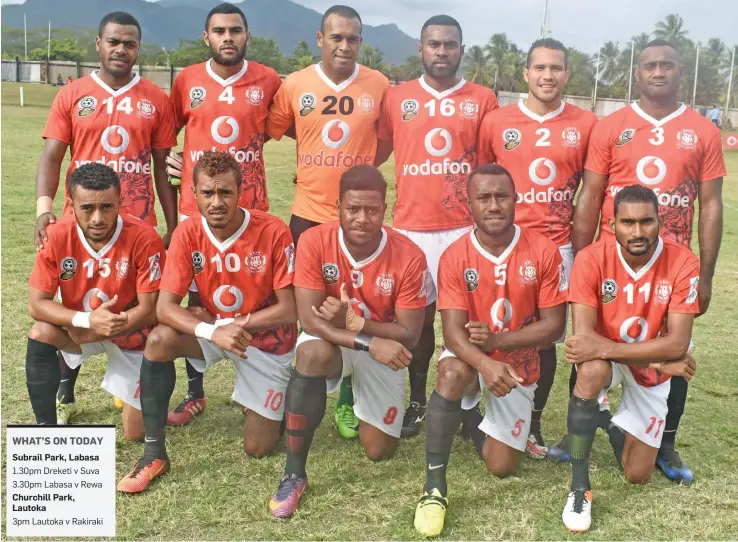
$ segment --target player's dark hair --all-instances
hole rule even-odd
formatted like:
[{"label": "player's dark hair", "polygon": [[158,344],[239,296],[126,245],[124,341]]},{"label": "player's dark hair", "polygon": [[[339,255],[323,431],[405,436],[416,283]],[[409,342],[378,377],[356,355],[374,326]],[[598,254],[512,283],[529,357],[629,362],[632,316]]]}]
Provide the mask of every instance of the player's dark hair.
[{"label": "player's dark hair", "polygon": [[104,29],[108,24],[128,25],[137,27],[140,42],[142,35],[140,24],[134,16],[126,12],[118,11],[109,13],[102,18],[99,25],[99,37],[102,37]]},{"label": "player's dark hair", "polygon": [[341,17],[351,19],[358,19],[360,26],[360,33],[363,28],[362,20],[358,12],[354,9],[345,5],[334,5],[325,12],[321,20],[320,31],[324,33],[324,28],[325,22],[330,15],[335,14]]},{"label": "player's dark hair", "polygon": [[344,172],[341,176],[339,186],[339,200],[342,201],[344,195],[348,190],[377,191],[382,195],[383,201],[386,196],[387,184],[381,172],[375,167],[368,165],[356,165]]},{"label": "player's dark hair", "polygon": [[564,56],[564,68],[567,69],[568,61],[568,50],[561,42],[552,38],[545,38],[534,41],[528,51],[527,58],[526,67],[530,69],[532,54],[536,48],[544,48],[563,52]]},{"label": "player's dark hair", "polygon": [[461,27],[458,21],[452,17],[444,14],[441,14],[430,17],[423,25],[421,29],[420,39],[423,40],[423,35],[427,27],[432,25],[443,26],[453,26],[458,30],[460,43],[463,43],[463,35]]},{"label": "player's dark hair", "polygon": [[467,183],[467,190],[474,178],[479,175],[484,175],[505,176],[509,178],[514,187],[514,180],[510,172],[502,166],[494,163],[490,163],[479,166],[470,172]]},{"label": "player's dark hair", "polygon": [[81,187],[88,190],[101,191],[106,190],[112,187],[118,192],[120,192],[120,181],[117,173],[109,166],[99,163],[89,163],[81,166],[74,170],[69,179],[68,184],[68,189],[69,193],[73,198],[76,187]]},{"label": "player's dark hair", "polygon": [[651,189],[639,184],[635,184],[633,185],[629,185],[618,192],[615,198],[613,207],[614,211],[614,216],[617,216],[619,207],[621,203],[649,203],[653,205],[658,216],[659,203],[655,192]]},{"label": "player's dark hair", "polygon": [[680,58],[680,54],[677,48],[672,43],[667,40],[660,38],[649,41],[641,52],[641,56],[645,50],[654,47],[667,47],[672,49],[676,54],[677,58]]},{"label": "player's dark hair", "polygon": [[196,186],[200,173],[204,174],[211,178],[229,171],[233,174],[239,188],[242,182],[242,172],[240,166],[233,155],[227,151],[206,151],[199,159],[193,171],[193,182]]},{"label": "player's dark hair", "polygon": [[245,31],[248,31],[248,23],[244,13],[240,8],[230,3],[222,3],[212,8],[208,14],[205,21],[205,31],[208,31],[210,22],[212,17],[217,14],[222,14],[227,15],[232,14],[236,14],[240,15],[243,21]]}]

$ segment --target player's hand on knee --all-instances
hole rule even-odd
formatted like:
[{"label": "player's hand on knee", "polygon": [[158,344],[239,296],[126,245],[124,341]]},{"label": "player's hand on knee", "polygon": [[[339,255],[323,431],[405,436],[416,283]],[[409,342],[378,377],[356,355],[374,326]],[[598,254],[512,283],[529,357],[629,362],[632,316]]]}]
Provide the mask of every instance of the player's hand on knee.
[{"label": "player's hand on knee", "polygon": [[211,340],[215,345],[224,350],[232,353],[240,357],[246,358],[246,349],[250,346],[252,339],[252,335],[235,322],[229,324],[217,327],[213,333]]},{"label": "player's hand on knee", "polygon": [[491,343],[492,334],[487,323],[471,321],[464,325],[469,333],[469,342],[479,347],[483,352],[490,352],[494,350]]},{"label": "player's hand on knee", "polygon": [[517,373],[512,366],[496,360],[490,360],[483,365],[481,373],[487,387],[495,396],[500,397],[507,395],[514,388],[519,384],[522,384],[523,380]]},{"label": "player's hand on knee", "polygon": [[170,183],[176,186],[181,183],[182,169],[182,154],[172,150],[166,159],[167,169],[167,173],[170,178]]},{"label": "player's hand on knee", "polygon": [[594,360],[603,358],[601,351],[603,343],[590,337],[584,337],[580,335],[574,335],[567,338],[565,342],[565,352],[568,363],[573,364],[578,364]]},{"label": "player's hand on knee", "polygon": [[49,242],[46,231],[47,226],[56,222],[56,218],[54,214],[50,212],[46,213],[42,213],[38,218],[35,226],[34,237],[34,241],[37,251],[42,249],[45,242]]},{"label": "player's hand on knee", "polygon": [[111,312],[112,307],[117,303],[118,297],[116,294],[112,299],[101,304],[98,308],[91,312],[90,317],[90,329],[99,335],[106,337],[112,337],[124,331],[128,321],[128,315],[124,312],[117,314]]},{"label": "player's hand on knee", "polygon": [[370,343],[369,353],[375,359],[381,363],[386,365],[396,371],[409,366],[412,359],[412,355],[409,350],[400,343],[396,341],[377,337],[373,337]]}]

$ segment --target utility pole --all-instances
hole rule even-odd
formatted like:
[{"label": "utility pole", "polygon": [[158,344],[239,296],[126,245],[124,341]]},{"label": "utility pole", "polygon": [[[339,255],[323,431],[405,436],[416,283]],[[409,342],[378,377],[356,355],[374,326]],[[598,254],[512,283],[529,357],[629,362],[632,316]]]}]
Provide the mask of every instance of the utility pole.
[{"label": "utility pole", "polygon": [[26,62],[28,60],[27,45],[27,30],[26,15],[24,12],[24,44],[25,58]]},{"label": "utility pole", "polygon": [[696,91],[698,78],[699,60],[701,45],[700,41],[697,44],[696,58],[695,67],[694,81],[693,92],[692,107],[694,108],[696,100]]},{"label": "utility pole", "polygon": [[633,39],[631,42],[631,51],[630,66],[629,77],[628,96],[627,101],[629,105],[631,101],[631,94],[633,74],[634,54],[634,48],[635,44]]},{"label": "utility pole", "polygon": [[547,33],[547,22],[548,4],[548,0],[544,0],[544,6],[542,23],[541,30],[541,38],[545,38]]},{"label": "utility pole", "polygon": [[598,42],[598,47],[596,65],[595,87],[594,90],[593,105],[592,107],[594,111],[596,105],[597,95],[598,84],[600,64],[600,50],[601,48]]},{"label": "utility pole", "polygon": [[48,27],[48,37],[47,56],[47,62],[49,61],[50,57],[50,50],[51,30],[51,23],[49,20]]},{"label": "utility pole", "polygon": [[725,109],[723,123],[725,124],[728,118],[731,89],[732,83],[734,66],[735,62],[736,50],[738,46],[734,46],[732,54],[731,66],[729,74],[728,85],[725,105]]}]

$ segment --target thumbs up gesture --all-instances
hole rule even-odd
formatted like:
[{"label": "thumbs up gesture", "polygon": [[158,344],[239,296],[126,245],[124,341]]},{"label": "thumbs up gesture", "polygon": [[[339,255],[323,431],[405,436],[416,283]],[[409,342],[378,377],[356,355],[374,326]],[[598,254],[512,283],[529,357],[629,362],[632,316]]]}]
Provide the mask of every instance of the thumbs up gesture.
[{"label": "thumbs up gesture", "polygon": [[347,330],[359,332],[363,329],[365,322],[364,318],[356,314],[353,308],[353,304],[350,299],[347,293],[347,288],[345,283],[342,283],[340,291],[341,299],[341,303],[346,305],[346,312],[345,327]]},{"label": "thumbs up gesture", "polygon": [[114,314],[111,310],[118,300],[118,296],[116,295],[111,299],[103,303],[90,314],[90,329],[99,335],[106,337],[112,337],[124,331],[128,321],[128,315],[124,311],[119,314]]}]

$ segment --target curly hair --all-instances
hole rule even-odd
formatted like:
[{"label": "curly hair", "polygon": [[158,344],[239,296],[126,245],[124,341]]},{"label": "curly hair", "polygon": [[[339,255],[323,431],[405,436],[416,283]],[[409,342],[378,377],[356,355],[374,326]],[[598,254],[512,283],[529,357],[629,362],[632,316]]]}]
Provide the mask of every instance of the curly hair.
[{"label": "curly hair", "polygon": [[232,154],[226,151],[205,151],[197,163],[193,172],[193,182],[196,184],[201,173],[211,177],[231,171],[238,186],[240,187],[242,182],[242,174],[240,166]]},{"label": "curly hair", "polygon": [[121,186],[118,174],[111,168],[105,164],[97,163],[87,163],[74,170],[68,181],[68,192],[73,197],[77,187],[79,186],[87,190],[101,191],[113,188],[120,193]]}]

